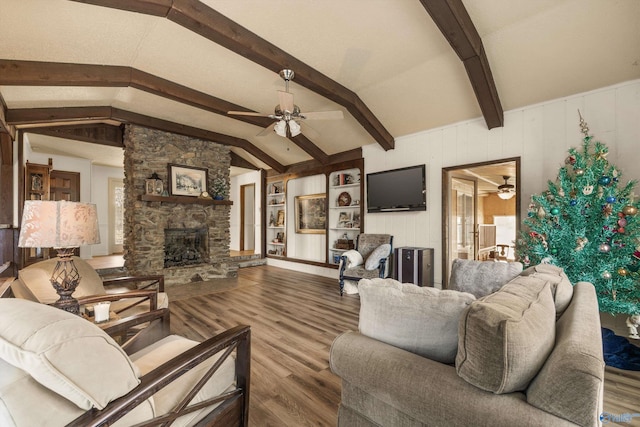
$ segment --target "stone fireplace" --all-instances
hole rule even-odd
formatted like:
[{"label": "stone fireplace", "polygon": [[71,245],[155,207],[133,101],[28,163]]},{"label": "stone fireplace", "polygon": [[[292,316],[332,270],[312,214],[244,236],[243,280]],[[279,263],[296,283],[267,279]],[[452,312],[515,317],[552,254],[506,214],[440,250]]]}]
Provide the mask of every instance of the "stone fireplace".
[{"label": "stone fireplace", "polygon": [[229,258],[230,231],[230,205],[187,203],[182,200],[170,199],[158,201],[142,201],[141,196],[145,194],[145,182],[155,171],[164,183],[164,188],[169,189],[168,164],[207,168],[207,182],[209,190],[215,178],[222,178],[229,186],[230,152],[228,147],[212,142],[128,124],[125,130],[124,168],[125,172],[125,231],[124,250],[125,268],[131,275],[164,274],[166,285],[180,285],[195,281],[233,277],[237,277],[237,265]]}]

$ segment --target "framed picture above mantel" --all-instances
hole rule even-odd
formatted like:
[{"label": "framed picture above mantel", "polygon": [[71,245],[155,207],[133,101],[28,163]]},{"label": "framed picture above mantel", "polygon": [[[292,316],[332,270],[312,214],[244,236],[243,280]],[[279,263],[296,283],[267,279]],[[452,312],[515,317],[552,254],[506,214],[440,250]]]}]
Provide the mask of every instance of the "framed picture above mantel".
[{"label": "framed picture above mantel", "polygon": [[207,192],[208,169],[198,167],[172,164],[168,165],[169,186],[170,194],[173,196],[188,196],[197,197]]}]

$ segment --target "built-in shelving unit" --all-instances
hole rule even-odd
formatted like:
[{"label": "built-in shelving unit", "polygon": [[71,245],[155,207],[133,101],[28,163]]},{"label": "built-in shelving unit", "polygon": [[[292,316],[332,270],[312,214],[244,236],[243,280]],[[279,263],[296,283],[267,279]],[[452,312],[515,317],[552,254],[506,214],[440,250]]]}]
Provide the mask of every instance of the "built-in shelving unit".
[{"label": "built-in shelving unit", "polygon": [[362,195],[362,183],[360,170],[356,168],[336,171],[330,174],[329,181],[328,201],[329,205],[328,220],[328,264],[339,264],[339,257],[345,251],[353,248],[356,237],[360,232],[363,214],[361,195]]},{"label": "built-in shelving unit", "polygon": [[285,235],[286,217],[286,201],[285,184],[283,180],[268,182],[267,189],[267,254],[271,256],[286,256],[286,239]]},{"label": "built-in shelving unit", "polygon": [[229,200],[218,200],[207,198],[194,197],[186,196],[169,196],[147,195],[141,195],[140,198],[142,201],[166,203],[189,204],[214,205],[231,205],[234,203]]}]

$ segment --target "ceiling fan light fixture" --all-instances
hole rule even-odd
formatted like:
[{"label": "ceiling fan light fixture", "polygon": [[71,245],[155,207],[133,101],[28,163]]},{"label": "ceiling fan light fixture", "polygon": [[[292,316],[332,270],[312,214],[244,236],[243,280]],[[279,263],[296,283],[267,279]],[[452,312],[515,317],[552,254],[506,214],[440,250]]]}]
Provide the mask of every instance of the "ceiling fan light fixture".
[{"label": "ceiling fan light fixture", "polygon": [[503,176],[504,181],[505,181],[503,185],[498,186],[498,189],[497,196],[503,200],[508,200],[512,198],[515,194],[515,186],[511,184],[508,183],[509,176]]},{"label": "ceiling fan light fixture", "polygon": [[287,123],[289,124],[289,129],[292,137],[294,137],[300,134],[301,132],[301,127],[295,120],[291,120]]},{"label": "ceiling fan light fixture", "polygon": [[286,123],[284,120],[280,120],[274,127],[274,130],[277,135],[284,137],[286,137]]}]

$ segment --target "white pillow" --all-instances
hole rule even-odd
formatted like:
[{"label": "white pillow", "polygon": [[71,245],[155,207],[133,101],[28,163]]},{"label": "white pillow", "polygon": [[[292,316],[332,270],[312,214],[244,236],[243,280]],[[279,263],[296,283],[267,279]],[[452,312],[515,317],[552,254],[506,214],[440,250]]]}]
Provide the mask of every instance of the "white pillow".
[{"label": "white pillow", "polygon": [[411,284],[404,284],[392,279],[361,279],[358,285],[361,303],[359,322],[360,333],[369,337],[443,363],[454,363],[458,346],[458,322],[463,312],[476,298],[469,293],[426,287],[421,287]]},{"label": "white pillow", "polygon": [[370,271],[378,268],[381,260],[389,256],[391,249],[391,244],[382,244],[375,249],[368,257],[365,264],[365,269]]},{"label": "white pillow", "polygon": [[1,298],[0,303],[0,358],[16,367],[28,372],[39,383],[76,404],[80,408],[87,410],[93,408],[102,409],[111,401],[129,392],[139,384],[137,370],[121,347],[99,327],[83,318],[50,306],[16,298]]},{"label": "white pillow", "polygon": [[352,268],[363,264],[364,262],[362,255],[357,251],[355,250],[348,250],[341,255],[347,257],[347,262],[345,266],[345,268]]}]

